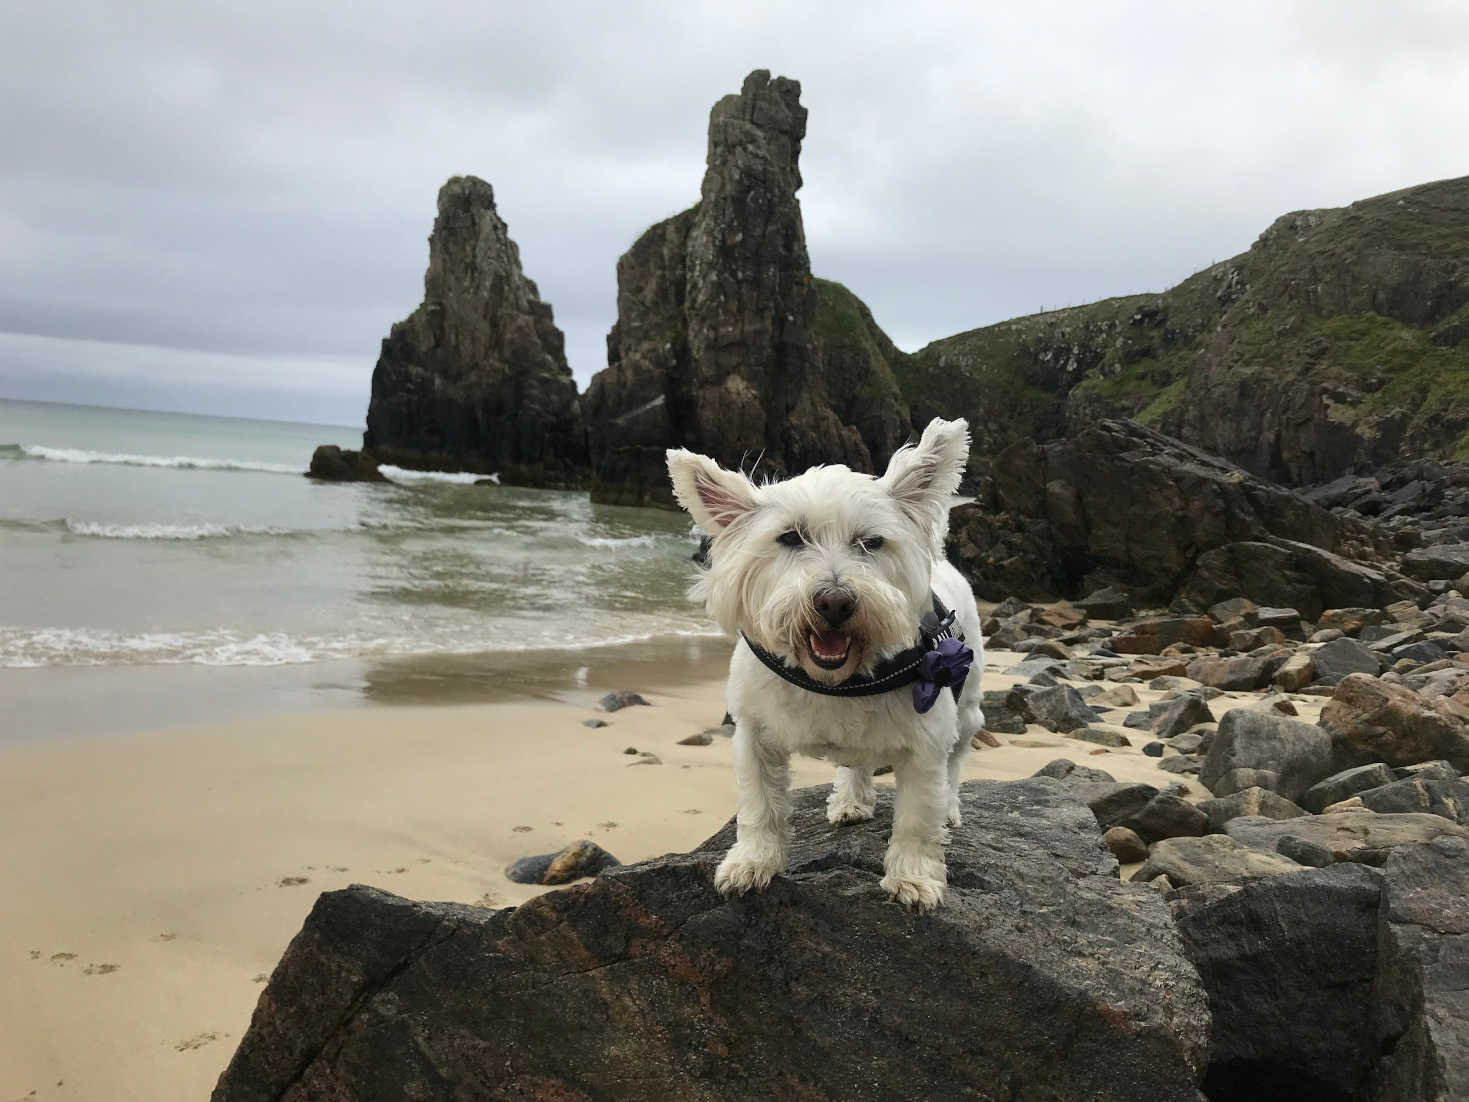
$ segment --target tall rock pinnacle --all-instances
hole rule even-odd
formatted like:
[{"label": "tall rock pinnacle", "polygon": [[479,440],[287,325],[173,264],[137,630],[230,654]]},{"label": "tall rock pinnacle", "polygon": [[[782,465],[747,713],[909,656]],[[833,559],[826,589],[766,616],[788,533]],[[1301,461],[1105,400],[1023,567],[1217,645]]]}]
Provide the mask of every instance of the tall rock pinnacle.
[{"label": "tall rock pinnacle", "polygon": [[669,500],[663,453],[668,446],[690,446],[732,466],[754,464],[778,474],[821,462],[840,462],[865,471],[883,462],[908,432],[907,416],[891,372],[891,357],[901,356],[877,329],[865,308],[841,286],[812,280],[797,192],[802,183],[798,161],[807,121],[798,82],[757,70],[747,77],[739,94],[721,98],[710,112],[707,164],[698,205],[648,229],[618,263],[618,319],[608,337],[609,367],[591,380],[586,407],[596,498],[637,503]]},{"label": "tall rock pinnacle", "polygon": [[364,445],[380,461],[411,467],[500,472],[506,481],[534,485],[565,485],[577,482],[585,467],[585,438],[577,392],[564,352],[564,340],[534,282],[524,276],[518,251],[496,209],[492,186],[475,176],[452,177],[440,190],[422,304],[407,319],[392,326],[374,370]]}]

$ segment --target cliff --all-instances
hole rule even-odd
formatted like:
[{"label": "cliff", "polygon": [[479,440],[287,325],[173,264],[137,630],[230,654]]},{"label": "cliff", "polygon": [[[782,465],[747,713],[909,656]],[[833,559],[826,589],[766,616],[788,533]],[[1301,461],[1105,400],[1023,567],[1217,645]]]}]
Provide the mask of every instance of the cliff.
[{"label": "cliff", "polygon": [[422,304],[406,319],[391,327],[373,374],[364,446],[378,461],[406,467],[500,473],[504,482],[532,485],[575,485],[584,479],[586,459],[585,436],[576,387],[565,357],[563,335],[554,323],[551,305],[541,301],[535,283],[524,275],[518,249],[496,209],[492,187],[482,179],[468,176],[451,178],[440,190]]},{"label": "cliff", "polygon": [[1017,440],[1054,439],[1100,417],[1131,417],[1270,479],[1296,484],[1326,481],[1350,470],[1380,466],[1404,455],[1469,457],[1469,181],[1468,177],[1417,186],[1336,209],[1295,212],[1277,219],[1246,253],[1203,270],[1164,293],[1129,296],[1012,320],[937,341],[897,365],[916,422],[938,413],[968,416],[975,429],[976,467]]},{"label": "cliff", "polygon": [[618,262],[618,318],[607,339],[609,366],[592,379],[585,402],[596,499],[612,501],[671,504],[662,458],[665,448],[682,445],[710,454],[723,463],[779,474],[822,462],[840,462],[864,471],[880,467],[909,434],[909,419],[893,372],[901,358],[860,302],[842,286],[812,279],[797,191],[802,184],[798,161],[807,121],[798,82],[757,70],[747,77],[739,94],[724,97],[711,109],[706,170],[698,205],[648,229]]}]

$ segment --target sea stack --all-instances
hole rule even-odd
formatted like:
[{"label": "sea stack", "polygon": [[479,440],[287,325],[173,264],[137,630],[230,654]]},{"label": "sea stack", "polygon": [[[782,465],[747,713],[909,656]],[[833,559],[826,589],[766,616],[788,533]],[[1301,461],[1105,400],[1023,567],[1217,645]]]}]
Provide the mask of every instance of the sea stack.
[{"label": "sea stack", "polygon": [[448,179],[439,192],[422,304],[406,319],[394,325],[384,342],[373,375],[364,446],[381,462],[412,468],[499,473],[507,484],[573,486],[583,481],[586,461],[585,435],[576,387],[565,356],[563,334],[554,323],[551,305],[541,301],[536,284],[523,273],[518,249],[497,211],[492,185],[471,175]]},{"label": "sea stack", "polygon": [[911,428],[893,371],[900,354],[877,328],[865,307],[841,285],[812,279],[797,191],[802,183],[798,162],[807,120],[798,82],[758,69],[746,78],[740,93],[719,99],[710,113],[707,164],[698,205],[648,229],[618,262],[618,318],[608,337],[608,368],[594,377],[585,396],[595,500],[671,504],[663,455],[668,446],[690,446],[727,464],[778,474],[833,461],[867,471],[883,465]]}]

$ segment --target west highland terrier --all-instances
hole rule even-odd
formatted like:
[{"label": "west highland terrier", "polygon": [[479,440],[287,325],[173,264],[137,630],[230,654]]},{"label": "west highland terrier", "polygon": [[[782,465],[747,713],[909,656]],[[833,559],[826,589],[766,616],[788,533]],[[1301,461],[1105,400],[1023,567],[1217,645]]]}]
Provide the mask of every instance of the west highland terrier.
[{"label": "west highland terrier", "polygon": [[833,760],[838,766],[827,812],[833,825],[872,819],[875,805],[874,769],[891,763],[898,789],[882,887],[898,902],[925,912],[942,903],[947,879],[942,847],[959,821],[958,775],[972,735],[983,725],[979,669],[966,678],[971,662],[982,668],[980,627],[972,590],[943,554],[949,507],[965,467],[969,445],[967,422],[934,419],[917,444],[897,451],[880,479],[839,466],[819,466],[787,481],[759,485],[701,455],[680,449],[667,452],[668,469],[678,501],[711,538],[706,568],[690,590],[724,629],[740,636],[731,661],[726,701],[736,726],[733,740],[737,787],[737,840],[716,870],[715,885],[725,896],[763,889],[785,866],[788,841],[788,760],[793,751]]}]

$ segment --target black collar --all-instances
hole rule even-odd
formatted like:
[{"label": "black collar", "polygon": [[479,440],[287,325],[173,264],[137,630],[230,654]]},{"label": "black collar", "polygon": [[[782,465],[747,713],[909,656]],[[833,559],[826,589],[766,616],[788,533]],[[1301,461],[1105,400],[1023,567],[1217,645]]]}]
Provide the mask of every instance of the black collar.
[{"label": "black collar", "polygon": [[[786,665],[782,658],[757,645],[742,632],[741,636],[754,655],[769,669],[784,680],[805,690],[823,695],[850,697],[875,695],[891,691],[911,684],[918,679],[918,668],[921,660],[940,640],[951,638],[963,639],[963,635],[955,626],[955,614],[944,606],[936,594],[931,594],[933,610],[921,618],[915,645],[883,661],[868,675],[855,675],[835,684],[817,681],[800,669]],[[958,687],[952,686],[957,698]]]}]

